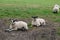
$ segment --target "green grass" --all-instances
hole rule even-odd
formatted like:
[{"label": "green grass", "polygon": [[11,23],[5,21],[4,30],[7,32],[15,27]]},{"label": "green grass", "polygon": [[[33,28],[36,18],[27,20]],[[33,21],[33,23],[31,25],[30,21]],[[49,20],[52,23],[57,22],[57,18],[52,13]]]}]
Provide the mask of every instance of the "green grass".
[{"label": "green grass", "polygon": [[59,5],[60,1],[60,0],[0,0],[0,3],[7,4],[19,4],[17,5],[24,4],[22,5],[31,4],[37,4],[45,6],[52,5],[56,3],[58,3]]},{"label": "green grass", "polygon": [[[52,9],[54,5],[55,3],[56,5],[56,3],[60,5],[60,0],[0,0],[0,18],[21,18],[19,19],[24,18],[22,19],[27,18],[31,18],[31,16],[35,16],[36,15],[40,17],[44,18],[48,20],[50,20],[54,22],[59,22],[60,24],[60,11],[58,14],[54,14],[52,13]],[[57,34],[60,34],[60,32],[58,30]]]},{"label": "green grass", "polygon": [[56,32],[60,37],[60,27],[55,28],[57,29],[57,32]]},{"label": "green grass", "polygon": [[27,8],[23,7],[25,8],[19,7],[10,7],[6,6],[8,7],[4,6],[2,7],[0,7],[0,18],[7,18],[5,17],[12,18],[31,18],[31,16],[35,16],[36,15],[43,18],[51,20],[55,22],[60,22],[60,17],[59,19],[60,15],[60,11],[58,14],[54,14],[52,13],[52,9],[50,8],[45,8],[42,7],[40,8],[41,7],[37,8],[30,7],[32,8]]}]

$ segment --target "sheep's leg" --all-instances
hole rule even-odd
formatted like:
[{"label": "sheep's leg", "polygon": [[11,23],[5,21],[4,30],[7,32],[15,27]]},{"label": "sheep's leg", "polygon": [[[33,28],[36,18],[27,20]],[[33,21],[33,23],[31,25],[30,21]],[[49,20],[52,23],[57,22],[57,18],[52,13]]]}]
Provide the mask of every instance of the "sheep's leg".
[{"label": "sheep's leg", "polygon": [[40,23],[35,24],[37,25],[38,28],[41,24],[42,23]]},{"label": "sheep's leg", "polygon": [[46,22],[43,22],[42,25],[42,27],[46,27]]},{"label": "sheep's leg", "polygon": [[17,30],[17,27],[14,28],[10,27],[11,32],[12,31]]},{"label": "sheep's leg", "polygon": [[28,27],[27,26],[23,27],[27,30],[28,30]]},{"label": "sheep's leg", "polygon": [[11,24],[9,29],[12,29],[13,28]]},{"label": "sheep's leg", "polygon": [[13,27],[13,25],[10,25],[10,28],[5,30],[6,31],[12,31],[17,30],[17,27]]},{"label": "sheep's leg", "polygon": [[45,21],[43,24],[44,25],[46,25]]},{"label": "sheep's leg", "polygon": [[16,27],[12,29],[12,31],[17,30],[17,27]]}]

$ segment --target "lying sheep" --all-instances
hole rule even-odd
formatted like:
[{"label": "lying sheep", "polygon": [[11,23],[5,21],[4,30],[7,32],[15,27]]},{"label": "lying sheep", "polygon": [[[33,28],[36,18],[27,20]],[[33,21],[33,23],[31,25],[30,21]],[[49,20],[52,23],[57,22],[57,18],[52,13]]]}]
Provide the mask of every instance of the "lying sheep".
[{"label": "lying sheep", "polygon": [[32,24],[33,26],[37,26],[37,27],[42,25],[46,25],[46,23],[44,19],[40,18],[37,17],[39,16],[34,16],[36,17],[32,17]]},{"label": "lying sheep", "polygon": [[53,13],[58,13],[59,11],[59,7],[60,9],[59,5],[55,4],[53,8]]},{"label": "lying sheep", "polygon": [[22,21],[11,20],[12,22],[12,24],[10,24],[10,28],[6,30],[11,31],[16,30],[24,28],[24,29],[28,30],[28,24],[26,22]]}]

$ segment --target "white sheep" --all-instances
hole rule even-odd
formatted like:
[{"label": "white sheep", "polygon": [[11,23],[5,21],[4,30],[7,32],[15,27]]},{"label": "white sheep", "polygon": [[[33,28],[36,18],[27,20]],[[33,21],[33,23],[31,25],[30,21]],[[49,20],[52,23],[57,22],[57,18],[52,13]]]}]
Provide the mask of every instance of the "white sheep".
[{"label": "white sheep", "polygon": [[60,8],[58,4],[55,4],[53,8],[53,13],[58,13],[59,12],[59,8]]},{"label": "white sheep", "polygon": [[26,22],[22,21],[18,21],[12,20],[12,24],[10,24],[10,28],[6,30],[12,31],[15,30],[17,30],[23,28],[27,30],[28,30],[28,24]]},{"label": "white sheep", "polygon": [[32,20],[32,24],[33,26],[37,26],[37,27],[42,25],[46,25],[46,21],[44,19],[36,17],[32,17],[33,19]]}]

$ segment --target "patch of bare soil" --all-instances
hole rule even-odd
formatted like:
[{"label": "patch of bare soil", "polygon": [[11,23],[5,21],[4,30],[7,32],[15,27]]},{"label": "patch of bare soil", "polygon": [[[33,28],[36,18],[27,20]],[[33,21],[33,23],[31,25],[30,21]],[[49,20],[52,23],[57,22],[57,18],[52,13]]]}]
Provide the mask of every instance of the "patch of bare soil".
[{"label": "patch of bare soil", "polygon": [[[9,23],[8,19],[0,19],[0,40],[57,40],[55,39],[59,40],[57,38],[56,32],[56,28],[54,27],[60,26],[58,23],[58,25],[55,23],[54,23],[47,21],[47,25],[46,26],[36,27],[32,28],[34,29],[30,29],[27,31],[18,31],[6,32],[4,31],[7,27],[8,29]],[[27,19],[23,20],[29,23],[28,20],[31,22],[31,20],[30,19],[26,20]]]}]

